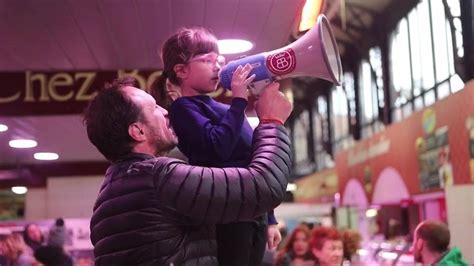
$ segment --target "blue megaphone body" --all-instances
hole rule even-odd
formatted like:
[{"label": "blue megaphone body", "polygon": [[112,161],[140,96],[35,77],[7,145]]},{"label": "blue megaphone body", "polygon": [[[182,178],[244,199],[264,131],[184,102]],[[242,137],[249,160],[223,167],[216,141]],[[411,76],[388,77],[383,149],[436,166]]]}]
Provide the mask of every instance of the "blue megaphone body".
[{"label": "blue megaphone body", "polygon": [[226,89],[230,89],[233,74],[239,65],[243,66],[248,63],[253,67],[249,75],[256,74],[255,78],[249,86],[250,92],[255,95],[259,95],[262,88],[273,81],[285,78],[301,76],[310,76],[324,79],[340,85],[342,76],[342,67],[336,41],[333,34],[328,20],[324,15],[320,15],[315,26],[300,38],[294,42],[282,48],[245,57],[232,61],[223,67],[219,75],[221,84]]}]

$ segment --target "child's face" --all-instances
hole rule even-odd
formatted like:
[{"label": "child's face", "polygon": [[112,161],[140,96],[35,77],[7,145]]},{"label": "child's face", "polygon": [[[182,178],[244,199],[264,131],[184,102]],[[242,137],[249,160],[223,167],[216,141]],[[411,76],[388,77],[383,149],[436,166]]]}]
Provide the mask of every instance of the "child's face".
[{"label": "child's face", "polygon": [[186,67],[187,67],[188,75],[183,81],[182,85],[194,91],[199,94],[204,94],[215,91],[219,82],[219,72],[223,66],[225,62],[223,57],[214,52],[210,52],[212,53],[198,55],[189,60]]}]

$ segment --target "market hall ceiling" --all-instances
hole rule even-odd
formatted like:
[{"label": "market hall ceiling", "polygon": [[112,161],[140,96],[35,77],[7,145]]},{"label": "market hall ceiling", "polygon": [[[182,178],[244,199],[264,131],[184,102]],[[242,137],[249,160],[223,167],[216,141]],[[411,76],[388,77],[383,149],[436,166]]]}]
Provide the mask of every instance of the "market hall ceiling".
[{"label": "market hall ceiling", "polygon": [[[297,25],[305,0],[299,0],[60,0],[0,0],[0,77],[14,73],[60,72],[113,71],[124,69],[159,70],[161,66],[158,54],[160,46],[167,37],[177,29],[184,26],[202,26],[210,29],[219,38],[245,38],[254,43],[256,47],[244,54],[253,54],[282,47],[295,38]],[[68,114],[38,115],[34,112],[26,116],[23,109],[20,115],[0,113],[0,123],[9,125],[9,130],[0,134],[0,188],[3,174],[25,168],[32,174],[34,164],[39,175],[51,175],[48,171],[39,169],[42,165],[51,170],[51,163],[37,162],[28,150],[14,150],[8,146],[8,139],[19,136],[31,136],[39,142],[36,150],[51,150],[60,154],[59,163],[73,167],[89,163],[99,165],[104,163],[103,158],[88,141],[79,114]],[[418,2],[413,0],[335,0],[325,2],[323,11],[331,21],[343,59],[343,64],[352,57],[353,53],[362,53],[376,38],[379,31],[393,28],[396,21]],[[62,169],[61,173],[67,175],[67,171]],[[234,57],[243,56],[237,53]]]}]

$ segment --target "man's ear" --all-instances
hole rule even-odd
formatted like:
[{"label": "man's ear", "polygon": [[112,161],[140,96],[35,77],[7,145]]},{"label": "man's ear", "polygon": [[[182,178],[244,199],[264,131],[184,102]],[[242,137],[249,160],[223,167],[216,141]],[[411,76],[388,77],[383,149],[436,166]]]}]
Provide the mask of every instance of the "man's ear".
[{"label": "man's ear", "polygon": [[419,237],[416,241],[415,246],[417,250],[421,251],[424,245],[424,240],[420,238]]},{"label": "man's ear", "polygon": [[173,69],[176,74],[178,78],[182,79],[186,79],[188,75],[189,72],[188,69],[185,64],[176,64],[173,68]]},{"label": "man's ear", "polygon": [[131,138],[139,142],[143,141],[147,138],[146,137],[144,133],[143,126],[139,123],[132,123],[128,128],[128,132]]},{"label": "man's ear", "polygon": [[312,249],[311,247],[312,254],[316,257],[318,257],[320,252],[319,251],[317,248],[313,247]]}]

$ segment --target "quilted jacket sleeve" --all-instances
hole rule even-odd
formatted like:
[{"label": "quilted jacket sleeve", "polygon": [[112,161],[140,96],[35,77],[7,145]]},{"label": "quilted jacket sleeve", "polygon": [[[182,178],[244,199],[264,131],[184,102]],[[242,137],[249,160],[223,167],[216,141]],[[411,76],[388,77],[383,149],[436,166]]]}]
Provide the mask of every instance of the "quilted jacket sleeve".
[{"label": "quilted jacket sleeve", "polygon": [[291,167],[290,148],[290,142],[286,130],[283,126],[275,124],[261,124],[254,131],[252,160],[248,168],[212,168],[191,166],[177,160],[160,158],[156,160],[153,169],[156,190],[159,201],[183,214],[188,216],[198,223],[225,223],[233,221],[247,220],[271,210],[280,204],[285,194]]}]

